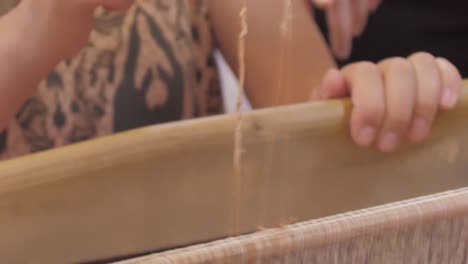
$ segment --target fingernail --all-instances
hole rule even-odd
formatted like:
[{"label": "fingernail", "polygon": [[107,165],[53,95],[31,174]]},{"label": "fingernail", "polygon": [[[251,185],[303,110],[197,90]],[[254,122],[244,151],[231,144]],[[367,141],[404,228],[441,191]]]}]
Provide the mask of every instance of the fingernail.
[{"label": "fingernail", "polygon": [[361,146],[366,147],[370,146],[374,141],[376,136],[376,129],[370,126],[365,126],[360,130],[358,136],[357,141],[356,143]]},{"label": "fingernail", "polygon": [[444,89],[442,97],[442,101],[441,102],[443,107],[449,108],[453,108],[455,106],[456,102],[456,98],[453,92],[449,89]]},{"label": "fingernail", "polygon": [[411,140],[418,142],[422,140],[428,135],[429,129],[428,123],[424,120],[425,119],[419,118],[415,120],[410,129],[410,133],[409,135]]},{"label": "fingernail", "polygon": [[385,134],[379,139],[378,145],[379,149],[383,152],[390,152],[394,150],[396,148],[399,141],[399,139],[397,135],[393,133],[390,132]]}]

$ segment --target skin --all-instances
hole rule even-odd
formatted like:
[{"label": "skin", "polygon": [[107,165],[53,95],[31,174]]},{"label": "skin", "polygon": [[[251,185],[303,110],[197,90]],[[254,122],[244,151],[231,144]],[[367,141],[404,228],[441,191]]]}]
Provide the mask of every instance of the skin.
[{"label": "skin", "polygon": [[[113,10],[124,10],[133,4],[134,0],[69,0],[65,1],[59,0],[22,0],[18,6],[0,19],[0,33],[2,37],[0,41],[0,61],[10,67],[3,67],[0,71],[0,104],[3,108],[0,112],[0,130],[4,129],[24,102],[35,93],[36,88],[41,80],[62,60],[76,54],[80,49],[86,45],[90,32],[94,25],[93,16],[94,9],[101,5]],[[72,28],[75,34],[70,34]]]},{"label": "skin", "polygon": [[374,145],[383,152],[393,152],[405,137],[416,144],[427,138],[437,112],[452,109],[456,104],[459,98],[463,84],[462,79],[457,69],[446,59],[434,57],[430,54],[421,52],[414,54],[407,58],[390,58],[375,64],[367,62],[360,62],[349,65],[340,70],[330,70],[325,77],[322,86],[322,99],[337,98],[352,94],[353,109],[351,119],[351,136],[358,146],[367,147]]},{"label": "skin", "polygon": [[[256,0],[247,2],[248,11],[247,15],[248,27],[248,34],[246,38],[246,92],[252,105],[257,108],[274,106],[302,102],[309,99],[312,92],[318,90],[321,84],[321,80],[328,69],[335,67],[333,59],[317,27],[306,8],[304,1],[292,0],[293,18],[290,31],[286,36],[282,36],[280,29],[283,20],[284,0]],[[231,0],[227,1],[209,0],[210,17],[216,37],[218,46],[233,70],[237,71],[239,67],[237,62],[238,54],[238,35],[240,31],[239,13],[244,0]]]},{"label": "skin", "polygon": [[[377,64],[366,62],[360,62],[348,65],[342,69],[336,69],[331,61],[328,51],[314,22],[306,18],[308,14],[302,1],[293,1],[293,15],[294,19],[290,47],[293,51],[283,60],[282,79],[277,74],[278,65],[282,48],[280,34],[278,30],[283,8],[283,0],[256,0],[247,2],[250,14],[249,19],[249,34],[247,38],[246,85],[247,93],[254,107],[263,107],[315,100],[324,100],[350,96],[354,105],[350,125],[350,134],[357,145],[363,147],[374,146],[384,152],[392,152],[398,147],[404,138],[408,138],[411,142],[418,143],[427,138],[437,112],[453,108],[457,103],[462,87],[462,79],[457,69],[450,62],[427,53],[418,53],[406,58],[389,58]],[[240,31],[238,15],[243,0],[218,1],[210,0],[211,17],[220,47],[233,69],[237,69],[237,36]],[[366,8],[371,11],[378,7],[379,1],[369,0]],[[356,34],[362,31],[366,20],[362,17],[355,29]],[[331,0],[331,4],[350,0]],[[282,87],[278,88],[278,79],[282,80]],[[361,16],[367,16],[369,12],[364,12]],[[269,12],[264,12],[266,5]],[[263,11],[262,16],[256,15]]]},{"label": "skin", "polygon": [[324,11],[327,18],[327,22],[330,33],[331,48],[335,56],[339,59],[345,59],[349,57],[352,49],[352,44],[353,38],[359,36],[364,30],[367,23],[368,17],[371,13],[375,12],[382,0],[311,0],[314,5]]},{"label": "skin", "polygon": [[[454,107],[458,100],[462,85],[462,81],[457,69],[447,60],[424,53],[415,54],[407,58],[390,58],[377,64],[366,62],[355,63],[340,69],[335,69],[331,56],[315,24],[301,1],[293,1],[292,26],[289,33],[281,34],[279,30],[284,6],[283,0],[257,0],[248,2],[249,34],[246,41],[246,89],[253,106],[257,108],[286,104],[351,96],[354,107],[350,125],[351,135],[356,144],[364,147],[377,146],[381,151],[388,152],[395,150],[404,137],[418,143],[427,137],[436,113]],[[93,10],[99,6],[114,10],[126,10],[135,0],[22,0],[19,6],[0,19],[0,60],[9,65],[0,71],[0,129],[4,129],[25,100],[34,94],[36,86],[60,60],[73,56],[85,45],[93,25]],[[237,38],[240,31],[239,14],[243,0],[233,0],[227,1],[209,0],[210,15],[219,46],[232,68],[237,70]],[[354,31],[358,33],[365,22],[360,21]]]}]

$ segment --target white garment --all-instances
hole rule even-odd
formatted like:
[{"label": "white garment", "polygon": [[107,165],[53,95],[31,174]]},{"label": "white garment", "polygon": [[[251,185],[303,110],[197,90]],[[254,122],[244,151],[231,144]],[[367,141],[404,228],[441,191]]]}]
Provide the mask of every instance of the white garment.
[{"label": "white garment", "polygon": [[[215,50],[215,58],[219,74],[221,85],[223,99],[224,103],[225,113],[232,113],[236,111],[236,104],[237,92],[239,88],[239,83],[236,77],[219,50]],[[244,96],[241,107],[241,111],[247,111],[251,110],[250,104],[247,98]]]}]

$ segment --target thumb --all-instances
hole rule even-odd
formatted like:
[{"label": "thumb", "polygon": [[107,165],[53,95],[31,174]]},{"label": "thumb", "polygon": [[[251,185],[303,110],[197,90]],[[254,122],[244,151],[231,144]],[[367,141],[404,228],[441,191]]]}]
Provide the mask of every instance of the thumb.
[{"label": "thumb", "polygon": [[346,84],[345,78],[342,72],[337,69],[331,69],[326,73],[321,85],[320,92],[320,98],[322,100],[335,98],[344,97],[349,95],[349,90]]}]

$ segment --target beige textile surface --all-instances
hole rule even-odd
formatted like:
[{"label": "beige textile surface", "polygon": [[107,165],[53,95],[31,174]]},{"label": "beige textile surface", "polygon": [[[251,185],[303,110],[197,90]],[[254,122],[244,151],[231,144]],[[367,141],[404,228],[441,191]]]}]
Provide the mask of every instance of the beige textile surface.
[{"label": "beige textile surface", "polygon": [[[148,127],[0,163],[0,254],[2,263],[77,263],[150,252],[157,250],[197,244],[229,237],[232,226],[230,210],[232,206],[232,172],[234,129],[237,119],[235,115],[229,115]],[[468,94],[465,89],[462,101],[457,109],[440,115],[429,140],[421,145],[408,147],[390,155],[383,155],[373,150],[357,148],[349,138],[348,123],[349,103],[340,101],[302,104],[250,112],[244,115],[243,135],[244,143],[242,190],[240,202],[240,230],[242,234],[257,232],[259,227],[277,227],[285,223],[302,222],[389,203],[462,188],[468,186],[468,147]]]},{"label": "beige textile surface", "polygon": [[468,243],[468,189],[458,190],[387,205],[293,225],[278,229],[269,230],[253,234],[143,257],[121,262],[120,264],[161,264],[190,263],[194,264],[227,263],[292,263],[350,263],[354,264],[363,263],[383,264],[388,263],[431,263],[435,264],[446,263],[467,263]]}]

